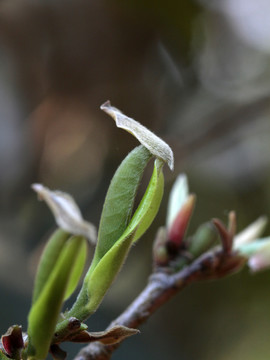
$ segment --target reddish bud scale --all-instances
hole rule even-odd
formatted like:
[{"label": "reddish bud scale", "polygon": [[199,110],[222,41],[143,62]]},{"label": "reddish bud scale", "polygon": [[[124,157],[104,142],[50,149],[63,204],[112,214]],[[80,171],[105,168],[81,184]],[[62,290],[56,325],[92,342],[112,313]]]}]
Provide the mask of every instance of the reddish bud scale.
[{"label": "reddish bud scale", "polygon": [[9,328],[7,332],[3,335],[1,339],[4,350],[5,350],[6,354],[12,358],[17,358],[20,351],[24,346],[24,344],[21,327],[17,325],[14,325]]},{"label": "reddish bud scale", "polygon": [[168,239],[167,243],[169,247],[178,248],[182,245],[183,239],[189,223],[193,210],[195,203],[195,199],[197,198],[193,194],[188,197],[186,201],[176,216],[171,226],[168,230]]}]

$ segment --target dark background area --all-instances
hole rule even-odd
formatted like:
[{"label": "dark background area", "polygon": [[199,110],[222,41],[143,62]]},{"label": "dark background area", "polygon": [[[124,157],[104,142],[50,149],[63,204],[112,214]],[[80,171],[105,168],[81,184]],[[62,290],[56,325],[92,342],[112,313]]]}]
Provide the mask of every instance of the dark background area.
[{"label": "dark background area", "polygon": [[[237,210],[239,231],[262,214],[268,214],[270,206],[270,120],[270,61],[270,3],[266,0],[137,1],[111,0],[58,0],[52,1],[0,0],[0,308],[0,329],[3,334],[10,325],[18,323],[26,329],[35,269],[44,241],[55,226],[53,218],[44,204],[38,202],[30,186],[34,181],[71,193],[79,204],[86,219],[98,225],[104,197],[111,178],[119,163],[137,143],[129,134],[116,128],[113,121],[98,109],[108,99],[118,108],[148,127],[170,144],[174,151],[176,164],[174,174],[166,169],[165,195],[159,215],[148,232],[133,250],[119,277],[106,297],[100,309],[88,322],[91,331],[101,330],[128,305],[144,286],[151,271],[151,248],[156,229],[165,222],[167,200],[170,187],[179,172],[188,173],[191,191],[197,194],[196,208],[189,231],[193,232],[203,222],[217,216],[225,221],[229,210]],[[218,282],[199,283],[186,289],[158,312],[141,329],[141,334],[126,341],[114,355],[113,359],[147,359],[216,360],[269,359],[270,353],[270,273],[251,275],[246,271]],[[71,350],[69,359],[78,350],[78,346]]]}]

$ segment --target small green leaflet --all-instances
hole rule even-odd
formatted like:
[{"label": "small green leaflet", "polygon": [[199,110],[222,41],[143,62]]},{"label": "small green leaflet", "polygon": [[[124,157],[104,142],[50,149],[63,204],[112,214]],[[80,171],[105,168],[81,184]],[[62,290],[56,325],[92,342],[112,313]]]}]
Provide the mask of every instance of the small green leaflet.
[{"label": "small green leaflet", "polygon": [[87,257],[87,240],[83,238],[80,245],[76,250],[77,252],[76,256],[73,261],[71,274],[68,282],[66,292],[64,297],[64,301],[66,300],[72,295],[76,288],[83,272]]},{"label": "small green leaflet", "polygon": [[129,234],[120,238],[118,242],[107,252],[95,268],[91,276],[88,280],[88,286],[87,290],[88,296],[88,302],[86,306],[89,315],[90,314],[94,313],[98,307],[107,291],[120,270],[126,258],[134,238],[134,233],[129,233]]},{"label": "small green leaflet", "polygon": [[32,303],[34,303],[38,298],[46,283],[48,279],[63,248],[63,247],[70,236],[71,235],[61,229],[57,229],[52,235],[49,240],[42,254],[39,264],[35,280]]},{"label": "small green leaflet", "polygon": [[[64,246],[70,235],[61,229],[57,229],[52,235],[49,240],[42,254],[39,264],[36,276],[33,293],[33,297],[32,304],[37,300],[45,285],[55,265]],[[87,245],[86,241],[84,241],[76,258],[76,261],[73,265],[73,269],[68,286],[66,291],[65,300],[70,297],[75,290],[83,271],[86,260],[87,254]]]},{"label": "small green leaflet", "polygon": [[142,176],[146,166],[152,156],[150,152],[142,145],[135,148],[123,161],[118,168],[112,180],[107,193],[104,204],[100,222],[97,245],[93,261],[91,267],[91,272],[100,260],[110,249],[121,236],[129,223],[131,217],[135,199]]},{"label": "small green leaflet", "polygon": [[55,329],[55,328],[68,287],[71,276],[74,270],[74,266],[81,255],[81,248],[84,247],[84,242],[86,241],[83,237],[73,236],[66,242],[42,291],[33,305],[28,316],[28,327],[29,343],[27,351],[27,356],[36,359],[45,359],[49,350],[50,345]]},{"label": "small green leaflet", "polygon": [[157,213],[163,196],[164,182],[164,178],[162,170],[163,164],[159,159],[156,159],[152,176],[146,191],[143,198],[134,215],[127,229],[128,232],[132,232],[136,229],[135,235],[133,241],[137,241],[145,232],[149,228]]}]

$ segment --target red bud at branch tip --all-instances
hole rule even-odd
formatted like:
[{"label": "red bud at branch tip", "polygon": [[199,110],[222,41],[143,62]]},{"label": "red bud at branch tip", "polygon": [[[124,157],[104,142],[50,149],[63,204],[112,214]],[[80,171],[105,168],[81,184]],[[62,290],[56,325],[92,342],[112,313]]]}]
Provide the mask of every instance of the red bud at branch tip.
[{"label": "red bud at branch tip", "polygon": [[181,245],[186,231],[193,211],[195,203],[196,197],[194,194],[190,194],[187,199],[176,216],[168,230],[168,244],[170,248],[170,244],[171,245],[175,248],[179,248]]}]

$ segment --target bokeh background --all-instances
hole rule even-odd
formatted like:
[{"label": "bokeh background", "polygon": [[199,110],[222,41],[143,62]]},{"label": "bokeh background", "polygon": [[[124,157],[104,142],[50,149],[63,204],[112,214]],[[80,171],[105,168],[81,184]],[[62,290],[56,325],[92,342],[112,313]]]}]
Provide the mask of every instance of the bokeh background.
[{"label": "bokeh background", "polygon": [[[0,306],[0,329],[3,334],[9,326],[16,323],[27,326],[27,314],[31,301],[31,291],[37,261],[46,238],[56,225],[44,203],[38,203],[30,185],[35,182],[41,182],[52,188],[70,192],[80,204],[84,217],[98,225],[103,200],[112,175],[122,159],[138,143],[128,134],[116,128],[112,120],[98,109],[108,99],[127,114],[147,126],[168,142],[174,150],[176,163],[174,174],[166,169],[166,188],[162,208],[152,227],[132,252],[123,270],[98,311],[88,322],[90,330],[101,330],[128,305],[144,286],[151,271],[151,248],[156,229],[165,222],[168,191],[178,173],[187,172],[191,190],[198,195],[196,209],[189,231],[195,231],[199,224],[216,216],[225,221],[229,210],[237,210],[239,230],[261,215],[270,213],[270,6],[269,0],[203,0],[199,1],[159,0],[53,0],[0,0]],[[270,358],[270,272],[250,276],[246,271],[220,281],[196,284],[186,289],[158,312],[142,328],[142,334],[124,342],[112,359],[201,360],[265,360]],[[79,346],[70,348],[69,360],[78,350]]]}]

